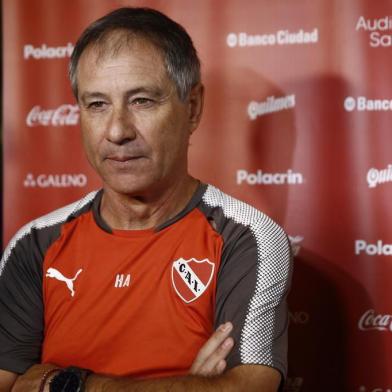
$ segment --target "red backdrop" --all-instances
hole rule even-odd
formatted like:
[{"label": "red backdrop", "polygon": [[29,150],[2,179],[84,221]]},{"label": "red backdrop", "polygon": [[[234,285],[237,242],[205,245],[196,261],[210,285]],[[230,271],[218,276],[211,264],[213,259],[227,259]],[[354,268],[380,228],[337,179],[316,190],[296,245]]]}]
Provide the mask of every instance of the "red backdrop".
[{"label": "red backdrop", "polygon": [[389,227],[392,215],[388,205],[392,192],[392,71],[392,33],[391,0],[337,0],[225,0],[157,0],[153,1],[109,0],[3,0],[4,96],[3,100],[4,194],[3,240],[5,244],[20,226],[34,218],[77,199],[100,184],[85,158],[81,147],[77,111],[67,77],[69,56],[76,39],[87,24],[118,6],[149,6],[161,10],[186,27],[201,56],[206,94],[205,111],[201,125],[193,137],[190,152],[191,172],[204,181],[209,182],[265,211],[284,227],[290,236],[296,253],[293,285],[290,297],[289,391],[333,391],[386,392],[392,390],[392,358],[388,353],[392,347],[392,301],[389,296],[392,273],[392,233]]}]

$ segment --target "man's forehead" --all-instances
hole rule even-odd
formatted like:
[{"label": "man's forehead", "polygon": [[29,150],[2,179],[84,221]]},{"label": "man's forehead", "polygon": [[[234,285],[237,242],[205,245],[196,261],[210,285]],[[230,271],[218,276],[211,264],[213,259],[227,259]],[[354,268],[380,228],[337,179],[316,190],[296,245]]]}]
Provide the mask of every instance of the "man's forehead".
[{"label": "man's forehead", "polygon": [[114,48],[108,46],[104,48],[100,45],[92,45],[87,47],[80,58],[77,70],[77,77],[79,88],[78,95],[80,100],[84,97],[98,94],[107,93],[115,88],[116,93],[129,95],[130,92],[141,91],[148,92],[152,95],[160,96],[164,93],[168,93],[172,94],[177,89],[174,83],[168,76],[167,69],[159,50],[149,41],[141,37],[128,42],[123,41],[122,46],[118,45]]},{"label": "man's forehead", "polygon": [[151,57],[151,61],[164,63],[164,60],[162,52],[152,40],[140,35],[134,34],[130,32],[121,30],[117,30],[106,34],[96,41],[87,46],[81,55],[80,60],[88,58],[92,61],[96,62],[97,64],[110,58],[115,58],[121,56],[131,55],[135,57],[139,54],[143,54],[145,56]]}]

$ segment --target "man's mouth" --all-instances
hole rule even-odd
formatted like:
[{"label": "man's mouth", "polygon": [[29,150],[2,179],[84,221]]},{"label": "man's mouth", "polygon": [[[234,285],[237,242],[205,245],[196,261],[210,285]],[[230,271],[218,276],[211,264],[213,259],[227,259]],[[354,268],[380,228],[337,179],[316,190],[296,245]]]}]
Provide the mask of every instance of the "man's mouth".
[{"label": "man's mouth", "polygon": [[117,162],[125,162],[135,160],[143,157],[140,155],[111,155],[104,158],[107,160],[109,160]]}]

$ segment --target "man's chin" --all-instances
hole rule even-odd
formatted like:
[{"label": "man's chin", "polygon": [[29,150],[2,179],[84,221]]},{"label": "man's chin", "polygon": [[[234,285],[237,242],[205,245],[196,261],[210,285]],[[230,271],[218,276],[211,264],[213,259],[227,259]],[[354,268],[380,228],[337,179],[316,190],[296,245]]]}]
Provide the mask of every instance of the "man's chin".
[{"label": "man's chin", "polygon": [[119,181],[114,182],[112,181],[108,183],[106,181],[104,184],[104,191],[110,194],[116,193],[115,194],[133,197],[137,197],[146,196],[150,193],[153,193],[154,191],[153,183],[150,181],[135,181],[131,179],[124,178]]}]

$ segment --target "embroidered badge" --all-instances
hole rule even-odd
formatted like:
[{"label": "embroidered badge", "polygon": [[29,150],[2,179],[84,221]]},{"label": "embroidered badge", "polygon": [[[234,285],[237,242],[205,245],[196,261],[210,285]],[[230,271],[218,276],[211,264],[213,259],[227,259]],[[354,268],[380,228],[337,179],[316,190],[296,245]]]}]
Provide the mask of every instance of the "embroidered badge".
[{"label": "embroidered badge", "polygon": [[195,300],[202,295],[209,285],[213,276],[215,265],[207,259],[199,260],[192,258],[188,260],[181,258],[173,262],[172,267],[172,281],[175,291],[184,302],[189,303]]}]

